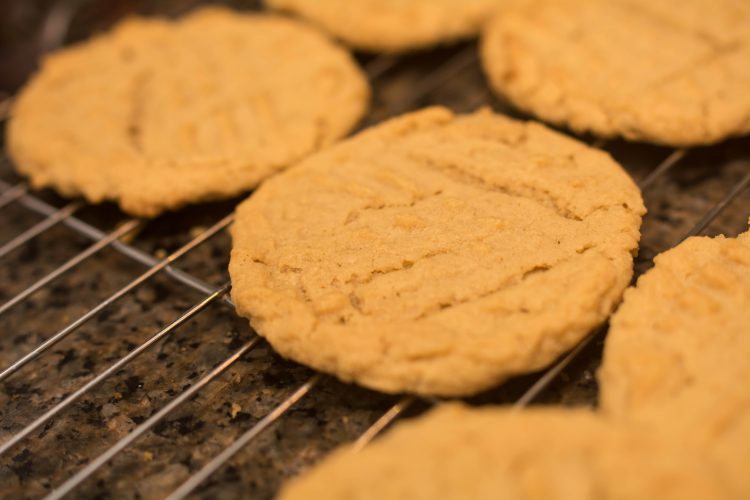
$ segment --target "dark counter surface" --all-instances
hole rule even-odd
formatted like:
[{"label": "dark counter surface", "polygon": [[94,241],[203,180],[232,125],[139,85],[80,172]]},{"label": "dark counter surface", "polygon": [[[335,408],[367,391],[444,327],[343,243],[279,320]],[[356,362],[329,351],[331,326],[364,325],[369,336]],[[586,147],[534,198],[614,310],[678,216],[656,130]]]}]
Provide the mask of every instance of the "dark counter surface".
[{"label": "dark counter surface", "polygon": [[[0,498],[36,498],[48,493],[227,357],[253,335],[244,319],[238,318],[227,304],[219,301],[181,327],[0,458]],[[262,341],[217,379],[99,471],[77,490],[77,498],[159,498],[166,495],[312,376],[312,371],[279,358]],[[206,296],[161,274],[116,303],[0,385],[0,442],[6,439]],[[199,489],[197,495],[204,498],[271,498],[283,479],[310,465],[333,447],[356,438],[400,397],[376,393],[326,378],[280,420],[250,444]],[[643,194],[650,212],[643,224],[643,244],[635,266],[640,272],[648,268],[654,255],[671,246],[750,170],[750,140],[735,140],[719,146],[695,151]],[[4,367],[143,272],[145,267],[107,248],[0,317],[0,367]],[[92,243],[61,224],[0,260],[0,304]],[[153,255],[164,256],[231,211],[236,200],[186,209],[154,220],[130,240],[133,245]],[[373,119],[383,118],[398,108],[423,77],[466,46],[406,58],[376,84]],[[603,338],[601,334],[536,402],[543,404],[594,405],[596,401],[595,371],[599,363]],[[473,64],[415,105],[442,103],[460,111],[472,109],[481,98],[501,111],[508,107],[489,97],[478,67]],[[177,262],[178,267],[217,287],[226,282],[230,240],[224,231]],[[606,146],[639,180],[670,153],[669,149],[615,142]],[[710,226],[708,233],[736,234],[744,229],[750,212],[750,192],[745,192]],[[0,245],[42,218],[15,204],[0,210]],[[529,375],[469,400],[473,404],[506,404],[515,400],[539,375]],[[110,205],[84,208],[78,216],[108,232],[126,217]],[[11,183],[19,180],[5,165],[0,178]],[[58,207],[66,203],[49,192],[40,194]],[[418,413],[429,405],[420,402],[409,413]]]}]

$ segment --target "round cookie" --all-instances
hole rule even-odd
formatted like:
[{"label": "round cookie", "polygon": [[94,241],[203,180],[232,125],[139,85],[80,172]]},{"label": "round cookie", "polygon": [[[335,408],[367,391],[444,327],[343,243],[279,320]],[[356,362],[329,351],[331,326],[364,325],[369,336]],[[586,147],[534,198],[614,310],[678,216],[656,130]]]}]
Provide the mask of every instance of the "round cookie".
[{"label": "round cookie", "polygon": [[514,375],[543,368],[605,320],[630,280],[644,207],[637,186],[607,154],[534,123],[518,122],[485,110],[460,117],[443,108],[430,108],[388,121],[313,156],[266,183],[237,209],[230,269],[236,308],[281,355],[343,379],[386,392],[413,392],[451,396],[474,394]]},{"label": "round cookie", "polygon": [[750,231],[736,238],[692,238],[655,258],[655,267],[640,278],[635,288],[626,291],[624,302],[612,319],[600,372],[601,408],[606,415],[614,419],[644,423],[658,427],[659,432],[703,446],[722,460],[730,482],[740,491],[738,498],[750,498],[750,385]]},{"label": "round cookie", "polygon": [[419,49],[474,36],[479,32],[483,23],[501,5],[501,0],[264,0],[268,6],[292,12],[312,21],[354,48],[372,52],[398,52]]},{"label": "round cookie", "polygon": [[255,187],[265,178],[345,135],[365,113],[369,96],[368,83],[349,54],[315,30],[299,22],[271,15],[243,15],[215,8],[204,9],[175,22],[151,19],[130,19],[111,32],[49,56],[16,101],[8,129],[7,148],[17,167],[37,187],[53,186],[65,195],[82,195],[92,202],[115,199],[126,212],[146,217],[193,202],[234,196]]},{"label": "round cookie", "polygon": [[627,139],[674,146],[689,146],[715,143],[728,137],[750,133],[750,3],[744,0],[687,0],[676,3],[645,0],[516,0],[486,25],[481,46],[481,60],[492,87],[521,109],[552,123],[566,126],[579,133],[590,132],[604,138],[620,136]]},{"label": "round cookie", "polygon": [[280,500],[317,498],[358,500],[386,498],[419,499],[512,499],[517,500],[592,499],[713,499],[730,498],[716,477],[714,464],[680,445],[634,428],[612,425],[587,411],[554,409],[515,411],[504,409],[469,409],[460,406],[446,405],[417,420],[400,424],[385,436],[358,453],[347,447],[336,451],[311,470],[286,484],[279,496]]}]

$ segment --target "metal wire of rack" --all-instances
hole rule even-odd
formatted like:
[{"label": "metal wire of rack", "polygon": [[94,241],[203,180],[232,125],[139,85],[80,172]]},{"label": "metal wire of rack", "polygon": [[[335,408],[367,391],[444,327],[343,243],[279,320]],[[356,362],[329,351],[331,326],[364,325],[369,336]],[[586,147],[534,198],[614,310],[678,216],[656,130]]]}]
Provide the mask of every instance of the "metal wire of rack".
[{"label": "metal wire of rack", "polygon": [[[142,273],[86,311],[0,371],[0,384],[32,363],[93,318],[160,274],[203,295],[203,297],[126,354],[118,357],[84,384],[64,396],[20,429],[15,429],[0,443],[0,458],[16,448],[34,433],[47,428],[51,421],[114,375],[122,372],[131,361],[150,349],[217,302],[232,306],[228,296],[230,283],[216,287],[177,267],[180,259],[224,231],[232,223],[232,214],[226,215],[165,256],[158,258],[124,240],[150,224],[146,221],[128,218],[107,233],[75,215],[85,207],[80,201],[73,201],[59,208],[45,201],[23,182],[12,185],[0,181],[0,209],[16,206],[43,216],[42,220],[29,227],[0,248],[0,260],[59,225],[63,225],[93,242],[76,254],[0,305],[0,317],[86,262],[105,249],[111,249],[147,269]],[[95,457],[87,457],[75,473],[62,483],[49,485],[48,498],[61,498],[75,490],[140,438],[160,425],[177,408],[194,399],[200,392],[263,342],[256,336],[251,336],[201,377],[191,380],[157,411],[141,421]],[[243,449],[285,416],[327,378],[314,372],[252,425],[230,441],[201,466],[193,469],[169,495],[170,499],[183,498],[192,493]],[[390,114],[418,107],[426,99],[458,79],[476,62],[474,46],[453,52],[430,71],[415,80],[406,93],[390,104]],[[524,379],[523,386],[511,402],[518,408],[531,404],[592,344],[599,334],[594,332],[546,371]],[[673,242],[702,232],[750,187],[750,169],[743,167],[746,173]],[[364,447],[392,422],[417,405],[429,406],[439,401],[404,395],[389,407],[359,435],[354,446]],[[693,152],[684,150],[673,150],[647,172],[638,183],[645,194]],[[380,56],[368,62],[365,69],[375,86],[400,65],[409,66],[409,62],[390,56]],[[472,108],[487,98],[486,90],[469,97],[467,107]],[[370,122],[382,120],[382,115],[371,118]]]}]

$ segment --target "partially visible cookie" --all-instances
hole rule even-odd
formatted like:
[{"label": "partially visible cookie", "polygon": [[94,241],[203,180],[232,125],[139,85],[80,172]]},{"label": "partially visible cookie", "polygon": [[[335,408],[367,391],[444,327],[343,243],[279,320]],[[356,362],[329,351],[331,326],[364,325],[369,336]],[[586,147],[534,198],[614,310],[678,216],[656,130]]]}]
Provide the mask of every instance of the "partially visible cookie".
[{"label": "partially visible cookie", "polygon": [[292,12],[310,20],[354,48],[374,52],[398,52],[419,49],[464,38],[475,36],[489,16],[502,4],[502,0],[265,0],[266,4],[272,7]]},{"label": "partially visible cookie", "polygon": [[443,108],[430,108],[388,121],[313,156],[266,183],[238,208],[233,229],[233,246],[230,267],[236,309],[282,355],[338,377],[386,392],[410,392],[465,396],[486,389],[514,375],[540,369],[558,357],[606,319],[629,282],[644,209],[639,191],[630,178],[607,154],[534,123],[518,122],[485,110],[460,117]]},{"label": "partially visible cookie", "polygon": [[279,496],[280,500],[296,500],[317,498],[357,500],[372,499],[459,499],[568,500],[717,499],[730,498],[717,477],[714,464],[697,453],[676,443],[633,427],[613,425],[589,412],[582,410],[547,409],[518,412],[506,409],[470,409],[459,406],[447,405],[415,421],[401,423],[385,436],[358,453],[347,447],[335,452],[309,471],[285,485]]},{"label": "partially visible cookie", "polygon": [[346,134],[366,111],[369,93],[367,82],[350,55],[320,33],[302,23],[272,15],[244,15],[214,8],[201,10],[178,21],[133,18],[121,24],[111,32],[49,56],[16,101],[8,128],[8,150],[17,167],[37,187],[53,186],[65,195],[82,195],[90,201],[116,200],[125,211],[146,217],[193,202],[234,196],[254,187],[265,178]]},{"label": "partially visible cookie", "polygon": [[750,133],[750,3],[745,0],[689,0],[679,1],[625,0],[515,0],[488,24],[482,40],[482,63],[493,88],[521,109],[552,123],[566,126],[577,132],[589,132],[605,138],[620,136],[627,139],[676,146],[689,146],[715,143],[728,137]]},{"label": "partially visible cookie", "polygon": [[722,459],[728,474],[728,480],[740,491],[743,498],[750,497],[750,358],[750,231],[735,238],[694,237],[655,258],[655,267],[640,278],[636,287],[625,292],[624,302],[612,319],[600,375],[601,409],[610,418],[654,425],[660,433],[702,445]]}]

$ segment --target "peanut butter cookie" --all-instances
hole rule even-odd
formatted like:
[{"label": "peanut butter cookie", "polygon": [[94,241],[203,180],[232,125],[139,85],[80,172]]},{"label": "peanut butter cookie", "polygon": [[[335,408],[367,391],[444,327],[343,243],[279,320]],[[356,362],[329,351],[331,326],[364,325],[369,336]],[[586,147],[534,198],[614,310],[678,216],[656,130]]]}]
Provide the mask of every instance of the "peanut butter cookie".
[{"label": "peanut butter cookie", "polygon": [[470,409],[460,406],[446,405],[414,421],[399,424],[385,436],[358,453],[348,447],[336,451],[308,472],[289,482],[281,491],[280,500],[291,500],[315,498],[359,500],[370,499],[467,499],[560,500],[725,499],[730,498],[715,474],[715,465],[694,451],[634,427],[613,425],[586,410],[534,409],[518,412],[506,409]]},{"label": "peanut butter cookie", "polygon": [[475,36],[492,13],[502,4],[502,0],[265,0],[266,4],[272,7],[292,12],[310,20],[354,48],[372,52],[397,52],[419,49],[464,38]]},{"label": "peanut butter cookie", "polygon": [[644,207],[637,186],[607,154],[534,123],[518,122],[485,110],[459,117],[444,108],[430,108],[388,121],[313,156],[265,184],[237,209],[230,269],[237,311],[282,355],[338,377],[389,393],[403,391],[444,395],[467,395],[486,389],[514,375],[543,368],[605,320],[630,280]]},{"label": "peanut butter cookie", "polygon": [[126,212],[147,217],[194,202],[235,196],[252,188],[267,177],[347,133],[365,112],[369,94],[368,84],[349,54],[312,28],[295,21],[269,15],[243,15],[226,10],[205,9],[177,21],[146,19],[129,19],[109,33],[49,56],[15,102],[8,131],[8,150],[17,167],[37,187],[53,186],[65,195],[81,195],[93,202],[117,200]]},{"label": "peanut butter cookie", "polygon": [[602,412],[614,419],[650,424],[661,433],[701,446],[721,459],[728,482],[738,490],[738,498],[750,498],[750,342],[750,231],[735,238],[690,238],[675,248],[656,257],[654,268],[640,278],[636,287],[626,291],[624,303],[612,319],[600,376]]},{"label": "peanut butter cookie", "polygon": [[482,41],[482,62],[493,88],[520,108],[549,122],[566,126],[577,132],[589,132],[605,138],[620,136],[627,139],[676,146],[689,146],[715,143],[728,137],[750,133],[750,3],[745,0],[694,0],[672,1],[631,0],[516,0],[489,22]]}]

